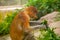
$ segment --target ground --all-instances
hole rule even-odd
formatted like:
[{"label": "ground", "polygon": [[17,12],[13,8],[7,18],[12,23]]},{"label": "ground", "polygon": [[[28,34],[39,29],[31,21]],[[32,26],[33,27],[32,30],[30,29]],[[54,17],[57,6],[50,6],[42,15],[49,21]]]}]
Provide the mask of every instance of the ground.
[{"label": "ground", "polygon": [[2,36],[0,36],[0,40],[11,40],[10,37],[9,33],[8,35]]}]

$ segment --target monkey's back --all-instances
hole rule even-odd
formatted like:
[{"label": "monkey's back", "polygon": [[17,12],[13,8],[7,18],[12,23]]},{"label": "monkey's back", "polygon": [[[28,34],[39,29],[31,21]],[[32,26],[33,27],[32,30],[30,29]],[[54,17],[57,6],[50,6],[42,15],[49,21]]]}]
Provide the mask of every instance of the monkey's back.
[{"label": "monkey's back", "polygon": [[12,40],[22,40],[23,36],[23,31],[21,27],[21,20],[19,18],[20,13],[16,15],[11,24],[10,29],[10,35]]}]

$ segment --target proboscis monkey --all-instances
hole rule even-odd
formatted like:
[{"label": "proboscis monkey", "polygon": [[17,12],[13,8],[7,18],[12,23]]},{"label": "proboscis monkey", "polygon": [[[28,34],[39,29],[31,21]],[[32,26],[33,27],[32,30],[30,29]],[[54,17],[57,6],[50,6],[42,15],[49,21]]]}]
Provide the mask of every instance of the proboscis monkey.
[{"label": "proboscis monkey", "polygon": [[10,27],[10,36],[12,40],[23,40],[24,36],[25,33],[23,32],[27,32],[27,33],[31,30],[30,27],[30,23],[29,25],[30,18],[37,18],[36,13],[37,13],[37,9],[35,7],[31,6],[26,8],[25,9],[17,14],[13,20]]}]

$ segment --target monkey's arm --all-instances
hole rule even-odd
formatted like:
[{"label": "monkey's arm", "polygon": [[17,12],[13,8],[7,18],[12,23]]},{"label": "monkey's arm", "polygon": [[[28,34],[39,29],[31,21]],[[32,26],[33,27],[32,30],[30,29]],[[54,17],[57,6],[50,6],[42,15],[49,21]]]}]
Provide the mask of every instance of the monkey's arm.
[{"label": "monkey's arm", "polygon": [[23,26],[23,30],[26,32],[30,31],[30,26],[28,18],[27,20],[26,18],[22,24]]}]

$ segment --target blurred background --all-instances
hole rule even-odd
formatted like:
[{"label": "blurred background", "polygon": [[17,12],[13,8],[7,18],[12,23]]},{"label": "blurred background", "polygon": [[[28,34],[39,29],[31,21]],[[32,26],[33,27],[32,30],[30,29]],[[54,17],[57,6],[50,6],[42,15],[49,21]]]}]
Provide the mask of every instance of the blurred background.
[{"label": "blurred background", "polygon": [[28,1],[26,0],[0,0],[0,6],[6,6],[17,5],[22,5],[26,3]]}]

